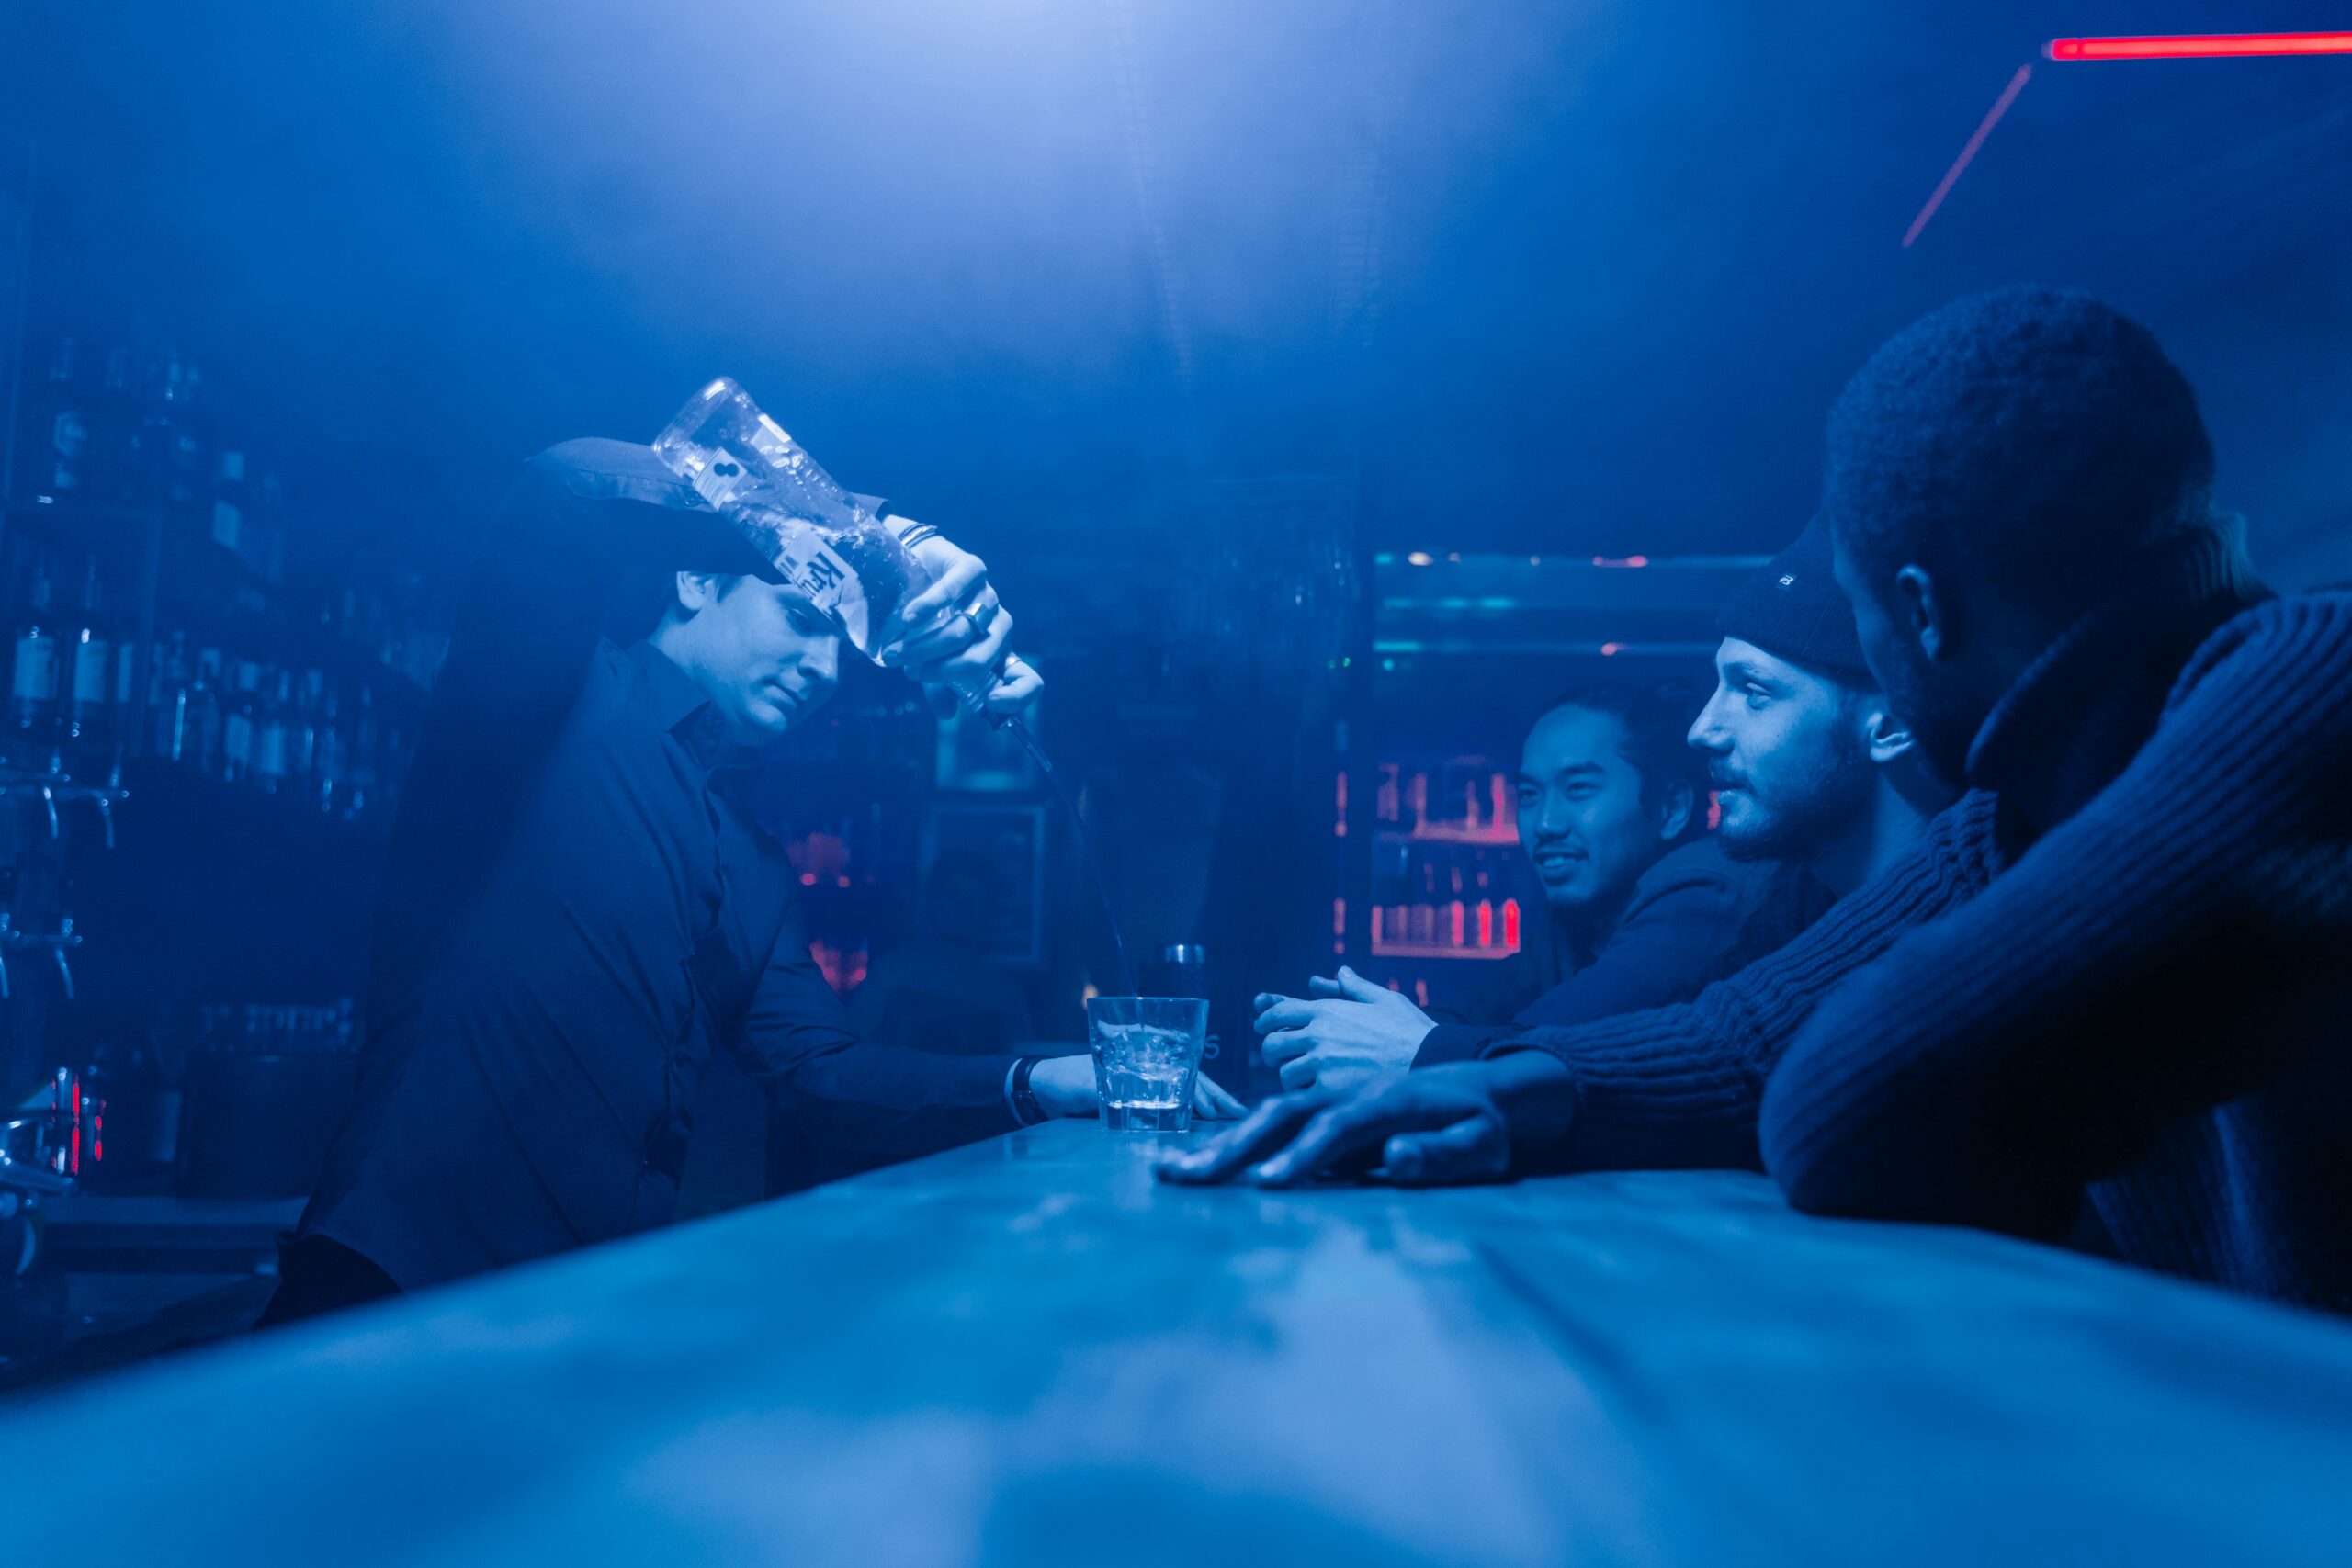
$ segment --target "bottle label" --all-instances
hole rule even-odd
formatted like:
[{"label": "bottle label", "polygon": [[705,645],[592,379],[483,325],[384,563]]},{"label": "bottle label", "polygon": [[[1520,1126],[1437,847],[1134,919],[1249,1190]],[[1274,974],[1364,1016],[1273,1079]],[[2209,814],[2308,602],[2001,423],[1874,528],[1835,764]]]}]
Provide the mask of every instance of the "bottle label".
[{"label": "bottle label", "polygon": [[254,771],[266,777],[284,778],[288,773],[287,762],[286,730],[282,725],[272,724],[264,727],[260,731],[255,748]]},{"label": "bottle label", "polygon": [[243,714],[232,714],[227,717],[223,728],[223,749],[225,757],[229,761],[241,767],[250,763],[253,739],[253,725]]},{"label": "bottle label", "polygon": [[241,537],[241,514],[238,508],[225,501],[216,501],[212,509],[211,536],[215,543],[231,549],[238,548]]},{"label": "bottle label", "polygon": [[78,706],[96,707],[105,705],[107,699],[112,649],[106,639],[94,637],[81,642],[77,648],[73,674],[72,700]]},{"label": "bottle label", "polygon": [[46,636],[28,636],[17,638],[12,694],[18,701],[48,701],[57,695],[56,646],[54,639]]},{"label": "bottle label", "polygon": [[846,560],[826,544],[814,528],[802,526],[779,530],[773,539],[774,558],[787,584],[805,596],[821,613],[839,619],[853,644],[862,651],[868,650],[868,611],[862,583]]}]

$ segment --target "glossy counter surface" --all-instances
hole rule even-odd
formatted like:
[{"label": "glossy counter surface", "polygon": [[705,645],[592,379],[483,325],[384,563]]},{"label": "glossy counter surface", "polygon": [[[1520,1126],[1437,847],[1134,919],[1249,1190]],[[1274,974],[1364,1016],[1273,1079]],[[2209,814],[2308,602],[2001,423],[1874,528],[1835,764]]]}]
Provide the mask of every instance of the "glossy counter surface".
[{"label": "glossy counter surface", "polygon": [[2173,1562],[2352,1561],[2352,1327],[1973,1233],[1813,1221],[1790,1213],[1762,1179],[1717,1173],[1584,1177],[1429,1194],[1344,1187],[1291,1193],[1164,1188],[1149,1177],[1148,1142],[1062,1122],[632,1242],[63,1390],[0,1413],[0,1490],[19,1529],[55,1520],[62,1556],[96,1562],[1112,1564]]}]

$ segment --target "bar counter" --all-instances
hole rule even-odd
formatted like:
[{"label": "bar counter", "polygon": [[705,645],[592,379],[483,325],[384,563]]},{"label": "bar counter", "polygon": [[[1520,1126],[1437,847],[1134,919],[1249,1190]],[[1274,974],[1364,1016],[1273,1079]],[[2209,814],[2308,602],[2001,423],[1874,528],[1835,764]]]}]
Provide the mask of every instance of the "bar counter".
[{"label": "bar counter", "polygon": [[1986,1235],[1802,1218],[1760,1178],[1721,1173],[1589,1176],[1427,1193],[1342,1186],[1284,1193],[1162,1187],[1148,1171],[1149,1143],[1066,1122],[623,1244],[20,1400],[0,1413],[0,1490],[19,1529],[68,1529],[76,1561],[132,1563],[745,1564],[1647,1564],[2352,1561],[2352,1327]]}]

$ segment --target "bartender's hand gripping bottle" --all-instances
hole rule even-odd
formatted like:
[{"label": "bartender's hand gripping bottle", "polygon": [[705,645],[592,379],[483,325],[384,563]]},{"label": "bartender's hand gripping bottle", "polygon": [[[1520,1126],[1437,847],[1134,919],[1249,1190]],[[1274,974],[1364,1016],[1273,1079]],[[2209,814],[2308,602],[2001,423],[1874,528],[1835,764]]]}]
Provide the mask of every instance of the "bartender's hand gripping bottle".
[{"label": "bartender's hand gripping bottle", "polygon": [[[661,460],[735,525],[792,587],[834,622],[844,637],[876,661],[896,637],[899,606],[932,582],[933,575],[906,541],[916,525],[877,518],[831,479],[776,422],[760,411],[735,380],[723,377],[703,389],[670,423],[652,445]],[[959,694],[976,709],[1001,676],[979,671],[975,689]]]}]

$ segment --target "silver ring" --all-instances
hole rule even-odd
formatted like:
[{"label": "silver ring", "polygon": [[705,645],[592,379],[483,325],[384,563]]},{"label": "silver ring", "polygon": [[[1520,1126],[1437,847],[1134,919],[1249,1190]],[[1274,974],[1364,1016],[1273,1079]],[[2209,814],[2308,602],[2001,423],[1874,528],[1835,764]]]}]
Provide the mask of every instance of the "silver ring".
[{"label": "silver ring", "polygon": [[967,605],[959,609],[956,614],[968,621],[976,634],[985,636],[987,628],[972,606]]}]

